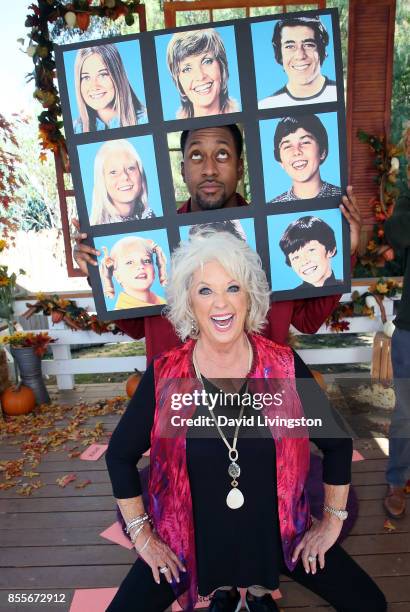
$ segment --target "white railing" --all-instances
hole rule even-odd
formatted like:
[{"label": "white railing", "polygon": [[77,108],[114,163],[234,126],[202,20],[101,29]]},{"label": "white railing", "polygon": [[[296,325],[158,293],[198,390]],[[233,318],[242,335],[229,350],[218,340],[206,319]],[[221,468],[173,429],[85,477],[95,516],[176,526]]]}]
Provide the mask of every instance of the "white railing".
[{"label": "white railing", "polygon": [[[72,359],[71,350],[71,345],[88,345],[106,343],[119,343],[133,341],[129,336],[120,334],[116,335],[109,333],[99,335],[93,332],[81,331],[73,331],[66,327],[64,323],[52,324],[50,317],[48,333],[57,340],[51,347],[53,355],[53,360],[43,360],[42,365],[44,375],[56,375],[58,389],[72,389],[74,385],[74,374],[97,373],[130,372],[135,368],[144,370],[146,366],[146,356],[110,357],[84,358]],[[307,364],[371,363],[372,346],[352,346],[354,347],[302,349],[297,351]],[[350,324],[349,333],[374,333],[382,329],[382,324],[378,307],[376,307],[376,317],[372,319],[368,317],[356,317],[348,320]],[[59,294],[63,297],[74,299],[78,305],[88,309],[90,313],[95,311],[94,301],[90,292],[79,292],[75,294]],[[26,310],[26,302],[35,302],[35,297],[17,301],[15,307],[15,314],[20,317]],[[388,320],[393,319],[393,300],[385,298],[384,303]],[[367,280],[360,285],[355,283],[354,290],[363,293],[367,291],[372,279]],[[323,325],[317,333],[322,334],[333,333]],[[351,294],[343,294],[341,301],[351,301]],[[291,329],[294,333],[298,334],[297,330]]]}]

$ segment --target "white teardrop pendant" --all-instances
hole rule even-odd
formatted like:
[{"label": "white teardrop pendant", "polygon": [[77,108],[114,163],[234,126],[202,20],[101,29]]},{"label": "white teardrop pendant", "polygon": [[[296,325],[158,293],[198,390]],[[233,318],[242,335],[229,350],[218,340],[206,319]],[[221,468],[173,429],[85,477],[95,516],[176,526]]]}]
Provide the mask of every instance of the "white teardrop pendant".
[{"label": "white teardrop pendant", "polygon": [[244,497],[241,491],[236,487],[231,489],[227,496],[226,501],[228,507],[232,509],[237,509],[241,507],[244,503]]}]

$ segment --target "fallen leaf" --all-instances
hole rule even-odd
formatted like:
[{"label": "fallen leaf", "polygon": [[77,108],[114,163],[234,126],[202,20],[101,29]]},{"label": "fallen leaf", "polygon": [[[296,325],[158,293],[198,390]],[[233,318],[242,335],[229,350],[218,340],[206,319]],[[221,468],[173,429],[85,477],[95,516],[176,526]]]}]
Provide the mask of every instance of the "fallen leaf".
[{"label": "fallen leaf", "polygon": [[77,489],[82,489],[91,484],[91,480],[85,480],[80,483],[76,484],[75,487]]},{"label": "fallen leaf", "polygon": [[76,475],[72,473],[73,474],[68,474],[62,477],[56,479],[56,483],[61,487],[63,488],[65,487],[71,482],[76,480]]},{"label": "fallen leaf", "polygon": [[396,530],[397,529],[395,525],[388,519],[386,519],[383,526],[386,531],[391,532]]}]

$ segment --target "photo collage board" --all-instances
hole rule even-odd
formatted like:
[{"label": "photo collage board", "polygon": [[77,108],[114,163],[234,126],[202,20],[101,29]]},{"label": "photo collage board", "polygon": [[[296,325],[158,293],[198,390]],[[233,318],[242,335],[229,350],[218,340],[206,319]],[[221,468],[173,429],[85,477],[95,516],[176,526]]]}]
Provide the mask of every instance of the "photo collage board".
[{"label": "photo collage board", "polygon": [[[260,254],[275,301],[344,293],[350,291],[349,227],[339,208],[347,183],[346,132],[342,57],[337,9],[323,9],[189,26],[55,47],[58,80],[73,181],[81,229],[88,234],[87,242],[100,252],[97,266],[88,266],[98,316],[108,320],[159,314],[164,308],[171,255],[176,246],[204,225],[228,231],[245,240]],[[185,205],[177,211],[176,187],[171,164],[169,140],[177,141],[184,130],[190,131],[185,143],[183,178],[195,201],[192,212]],[[243,139],[243,156],[249,179],[249,205],[242,199],[237,206],[220,207],[226,194],[234,193],[236,176],[232,180],[232,163],[238,171],[238,134],[235,123]],[[207,144],[197,144],[192,130],[201,130]],[[205,139],[210,135],[218,150]]]}]

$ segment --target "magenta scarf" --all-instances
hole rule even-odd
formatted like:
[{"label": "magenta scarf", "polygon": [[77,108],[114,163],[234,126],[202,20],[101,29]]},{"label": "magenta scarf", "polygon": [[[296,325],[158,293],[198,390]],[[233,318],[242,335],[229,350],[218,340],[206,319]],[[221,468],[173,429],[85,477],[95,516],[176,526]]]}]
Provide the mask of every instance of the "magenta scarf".
[{"label": "magenta scarf", "polygon": [[[170,417],[176,413],[172,410],[170,399],[172,393],[191,393],[195,389],[201,390],[201,383],[196,379],[192,364],[192,353],[196,342],[190,339],[182,347],[166,352],[154,361],[156,407],[151,437],[149,493],[149,510],[158,534],[184,563],[188,573],[182,582],[184,593],[179,585],[174,585],[179,604],[185,612],[193,610],[198,597],[193,512],[186,458],[186,429],[180,428],[179,436],[170,436],[169,431]],[[275,437],[276,457],[278,510],[283,553],[287,567],[292,570],[296,564],[291,561],[292,551],[311,524],[305,484],[309,468],[309,441],[306,432],[295,434],[303,437],[278,437],[278,428],[271,426],[271,433]],[[248,336],[253,349],[253,364],[248,376],[251,385],[263,387],[262,379],[290,379],[281,387],[286,387],[286,418],[302,416],[303,412],[294,382],[295,375],[293,355],[290,348],[275,343],[259,335],[253,334]],[[191,417],[195,410],[193,406],[184,408],[178,413],[187,418]],[[278,414],[277,407],[263,414]]]}]

